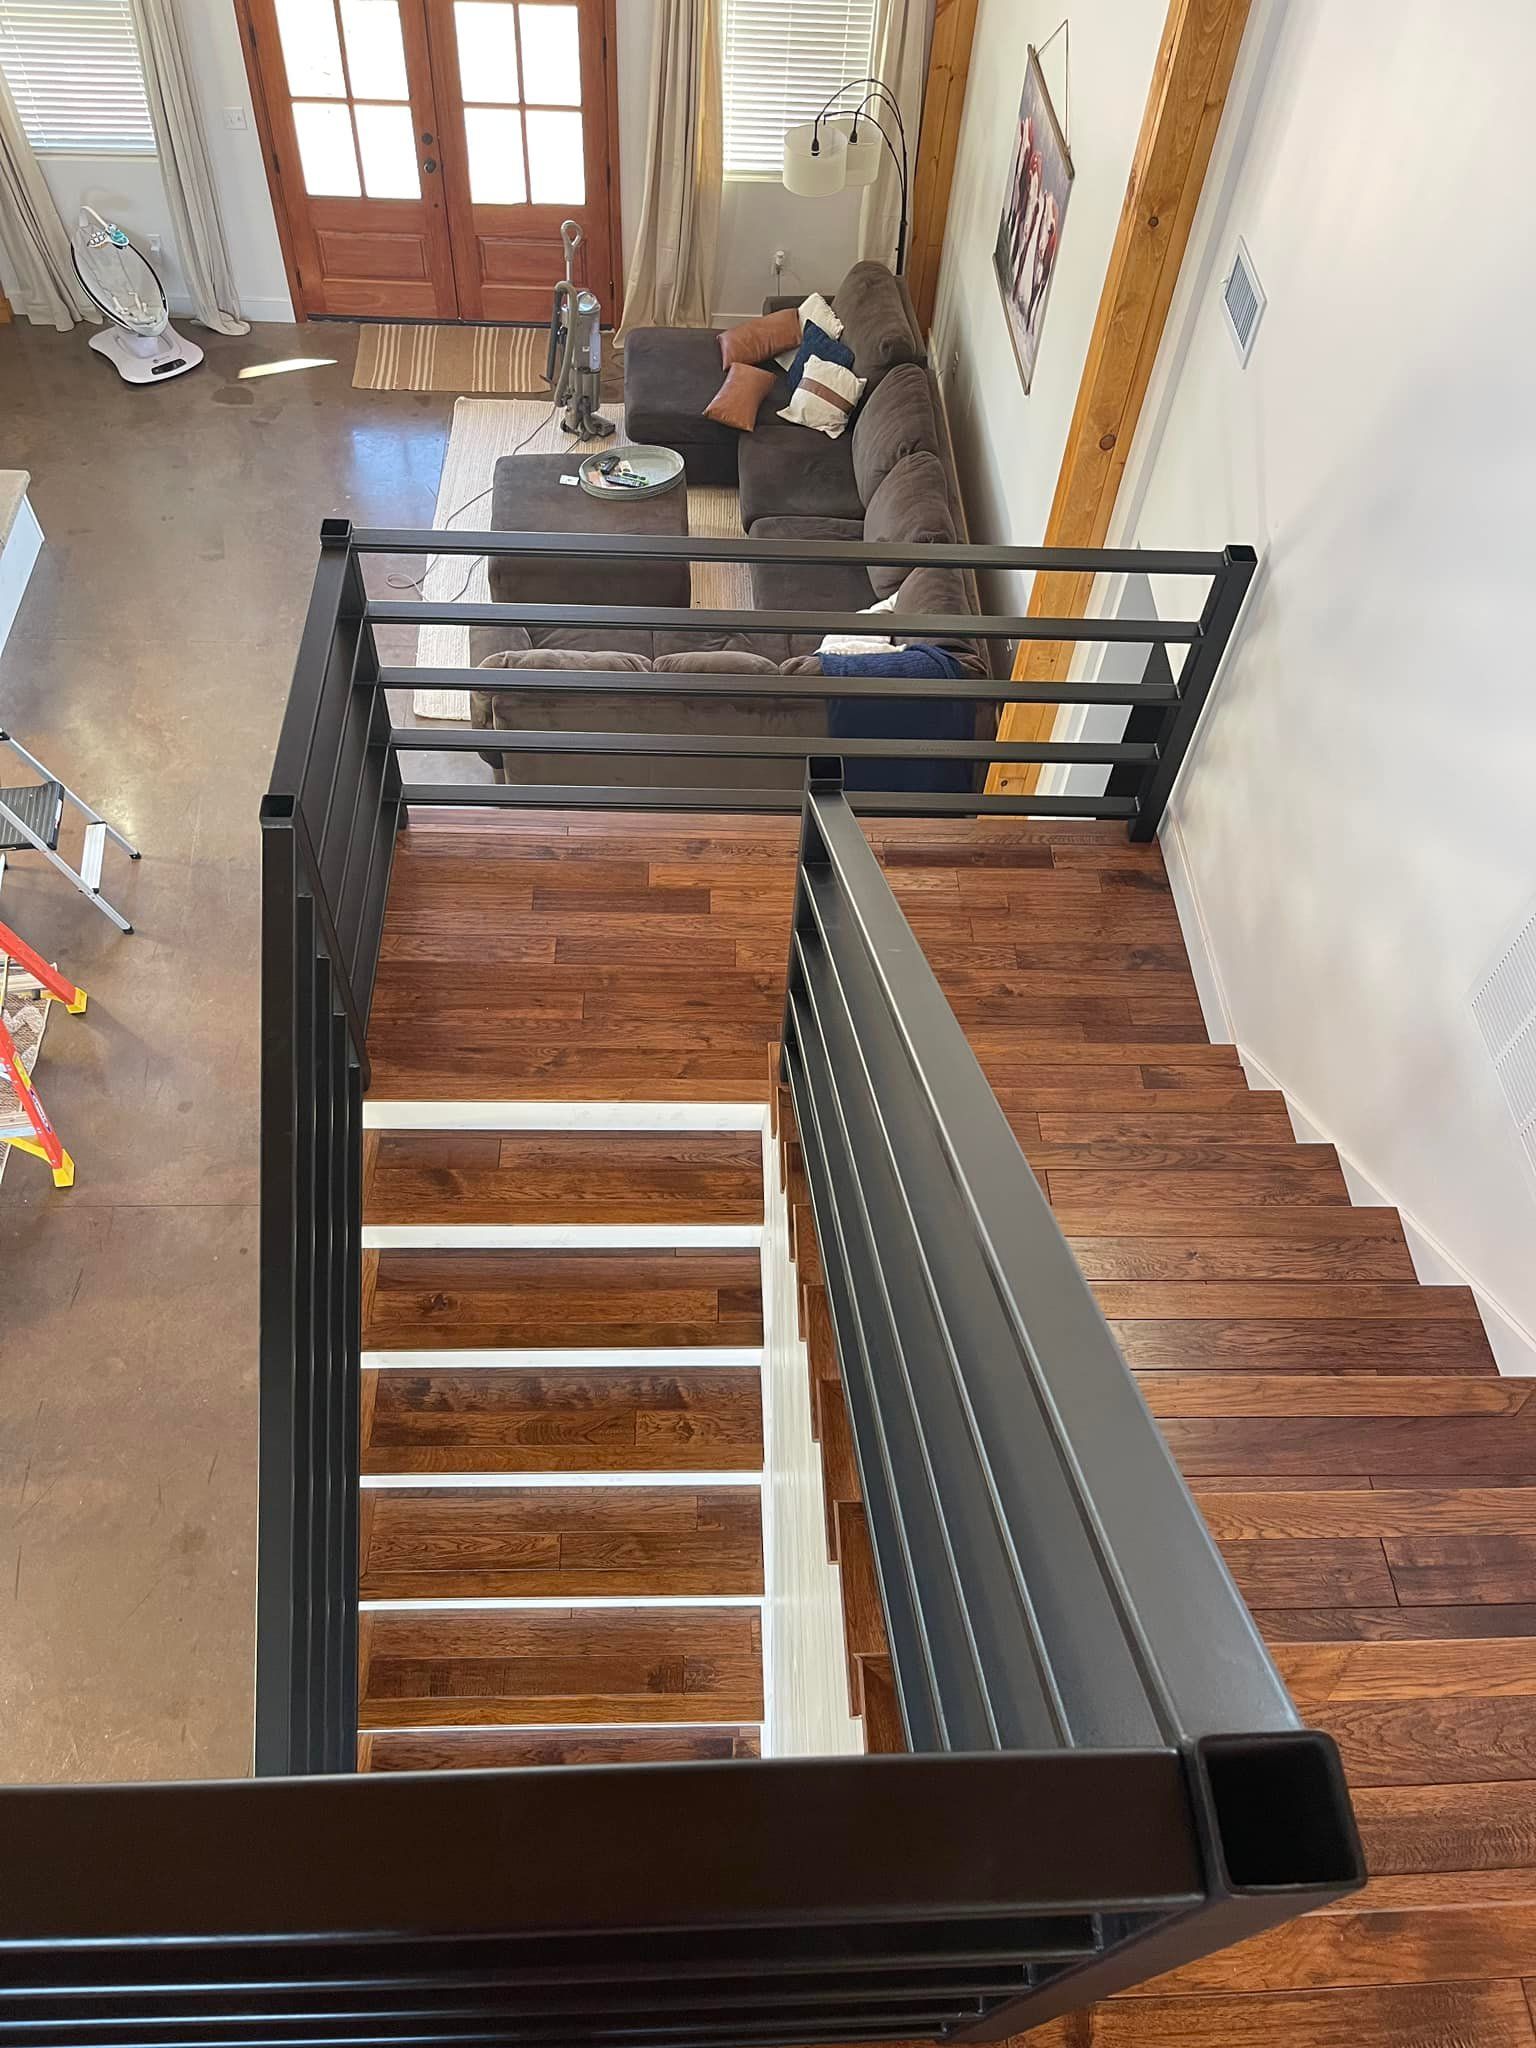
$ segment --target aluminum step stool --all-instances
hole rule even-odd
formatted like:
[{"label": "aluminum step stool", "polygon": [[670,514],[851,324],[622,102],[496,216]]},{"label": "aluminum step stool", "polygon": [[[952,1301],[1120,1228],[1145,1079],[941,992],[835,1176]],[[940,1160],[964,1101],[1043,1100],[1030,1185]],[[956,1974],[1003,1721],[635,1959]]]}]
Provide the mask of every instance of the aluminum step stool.
[{"label": "aluminum step stool", "polygon": [[[99,889],[106,843],[109,838],[135,862],[141,858],[139,851],[83,799],[54,776],[10,733],[0,728],[0,744],[10,747],[42,780],[36,783],[0,788],[0,859],[7,852],[39,851],[85,895],[124,933],[132,933],[133,926],[103,897]],[[56,850],[66,802],[76,808],[85,818],[83,848],[78,872]]]}]

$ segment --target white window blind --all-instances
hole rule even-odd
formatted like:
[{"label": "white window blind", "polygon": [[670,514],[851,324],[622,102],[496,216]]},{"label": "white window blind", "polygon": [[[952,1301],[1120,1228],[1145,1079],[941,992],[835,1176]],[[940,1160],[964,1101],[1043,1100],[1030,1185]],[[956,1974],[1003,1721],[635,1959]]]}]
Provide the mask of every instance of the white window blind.
[{"label": "white window blind", "polygon": [[0,63],[30,143],[39,151],[154,154],[156,144],[144,90],[141,61],[127,0],[0,0]]},{"label": "white window blind", "polygon": [[[869,74],[875,0],[722,0],[723,40],[724,165],[727,172],[778,172],[782,169],[784,133],[787,127],[813,119],[840,83]],[[845,102],[850,111],[858,102],[851,93]]]}]

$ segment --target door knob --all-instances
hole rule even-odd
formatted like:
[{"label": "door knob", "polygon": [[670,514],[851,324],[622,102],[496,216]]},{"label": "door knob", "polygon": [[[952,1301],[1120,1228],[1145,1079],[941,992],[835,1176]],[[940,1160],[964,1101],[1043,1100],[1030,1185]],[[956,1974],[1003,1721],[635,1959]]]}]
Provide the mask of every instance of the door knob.
[{"label": "door knob", "polygon": [[433,158],[429,157],[425,159],[423,167],[426,172],[431,173],[436,171],[437,167],[437,161]]}]

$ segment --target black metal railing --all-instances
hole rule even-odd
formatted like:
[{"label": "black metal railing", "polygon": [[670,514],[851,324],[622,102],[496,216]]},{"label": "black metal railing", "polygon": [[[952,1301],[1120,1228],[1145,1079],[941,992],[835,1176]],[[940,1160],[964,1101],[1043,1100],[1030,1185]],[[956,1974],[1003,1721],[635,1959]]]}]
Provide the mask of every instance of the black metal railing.
[{"label": "black metal railing", "polygon": [[362,1095],[368,1082],[367,1023],[400,810],[400,781],[383,693],[359,684],[378,669],[361,576],[341,521],[322,528],[322,555],[274,763],[271,788],[262,805],[262,1014],[260,1402],[255,1763],[259,1773],[351,1770],[355,1765],[358,1619],[356,1576],[359,1452]]},{"label": "black metal railing", "polygon": [[[358,534],[330,524],[269,795],[264,805],[261,1453],[256,1778],[243,1782],[0,1791],[2,2043],[103,2035],[123,2044],[415,2041],[623,2048],[742,2048],[1008,2035],[1210,1952],[1360,1884],[1360,1850],[1333,1745],[1301,1725],[828,763],[816,766],[805,801],[783,1050],[820,1239],[909,1752],[895,1756],[379,1776],[354,1774],[362,1094],[368,1078],[366,1033],[396,829],[406,802],[783,807],[781,791],[401,784],[399,753],[446,737],[391,729],[384,689],[420,683],[593,690],[590,674],[390,669],[379,663],[375,628],[452,617],[451,607],[382,605],[366,596],[359,557],[372,549],[604,551],[574,537]],[[1147,568],[1214,579],[1200,621],[895,620],[895,628],[1148,640],[1145,686],[956,684],[957,696],[1125,703],[1159,724],[1138,755],[1095,753],[1135,787],[1092,800],[861,792],[859,808],[1116,815],[1139,837],[1155,827],[1252,567],[1248,556],[1085,556],[1043,550],[864,550],[859,559],[962,557],[970,567]],[[687,696],[780,694],[793,678],[611,675],[595,686]],[[641,735],[538,733],[541,751],[630,753]],[[447,743],[501,748],[516,735],[474,731]],[[783,544],[724,544],[732,558]]]},{"label": "black metal railing", "polygon": [[[968,575],[1054,571],[1184,578],[1206,587],[1199,615],[1191,618],[1055,617],[973,612],[883,615],[878,630],[905,640],[1145,645],[1148,652],[1140,681],[1020,683],[985,675],[954,680],[730,674],[381,666],[371,678],[377,688],[450,689],[500,694],[731,700],[800,699],[814,706],[861,699],[930,704],[1125,704],[1136,728],[1120,740],[1087,742],[874,738],[840,742],[845,759],[907,763],[1106,765],[1112,785],[1103,794],[989,795],[982,790],[859,789],[848,798],[863,813],[926,815],[1034,815],[1125,820],[1131,839],[1153,838],[1239,615],[1257,560],[1249,547],[1201,551],[1096,550],[590,534],[357,528],[345,534],[348,553],[657,563],[746,563],[949,569]],[[370,627],[460,626],[713,636],[869,634],[868,614],[745,609],[374,599],[364,614]],[[803,762],[828,741],[783,735],[489,730],[432,726],[392,731],[396,752],[523,751],[601,761],[618,756]],[[798,772],[777,789],[524,782],[488,787],[439,781],[404,785],[406,803],[704,810],[795,810],[801,797]],[[1176,674],[1168,649],[1182,650]]]}]

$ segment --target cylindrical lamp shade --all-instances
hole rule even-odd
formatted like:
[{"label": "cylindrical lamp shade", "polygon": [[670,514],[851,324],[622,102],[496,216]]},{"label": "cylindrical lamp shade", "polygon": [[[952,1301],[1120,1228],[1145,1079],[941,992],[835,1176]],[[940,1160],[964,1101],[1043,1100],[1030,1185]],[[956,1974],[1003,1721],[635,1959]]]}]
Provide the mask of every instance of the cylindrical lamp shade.
[{"label": "cylindrical lamp shade", "polygon": [[[818,128],[815,122],[789,128],[785,133],[783,183],[790,192],[799,196],[825,196],[841,191],[847,181],[848,139],[829,122],[823,121]],[[820,146],[816,152],[812,150],[813,134]]]},{"label": "cylindrical lamp shade", "polygon": [[[866,112],[856,117],[849,115],[835,117],[832,125],[843,135],[846,145],[846,184],[852,186],[868,186],[874,183],[878,175],[884,145],[880,125]],[[852,139],[856,128],[857,140]]]}]

